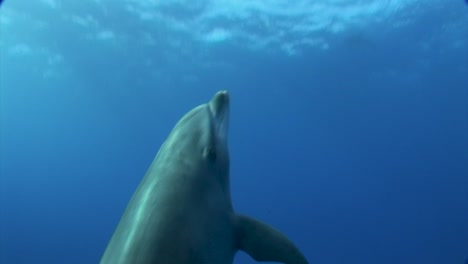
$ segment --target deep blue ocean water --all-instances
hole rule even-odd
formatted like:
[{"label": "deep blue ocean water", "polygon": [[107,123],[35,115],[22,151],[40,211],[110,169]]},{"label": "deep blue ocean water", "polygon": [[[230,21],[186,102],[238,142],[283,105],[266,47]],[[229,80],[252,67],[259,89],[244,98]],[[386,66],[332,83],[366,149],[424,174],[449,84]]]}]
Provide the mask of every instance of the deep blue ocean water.
[{"label": "deep blue ocean water", "polygon": [[[209,100],[217,90],[228,89],[231,94],[230,150],[232,195],[235,209],[272,224],[291,238],[313,264],[461,264],[468,260],[468,6],[464,0],[364,0],[358,1],[216,0],[99,0],[77,1],[53,0],[5,0],[0,9],[0,264],[42,263],[71,264],[97,263],[128,201],[163,141],[179,118],[190,109]],[[235,264],[255,263],[246,254],[237,253]]]}]

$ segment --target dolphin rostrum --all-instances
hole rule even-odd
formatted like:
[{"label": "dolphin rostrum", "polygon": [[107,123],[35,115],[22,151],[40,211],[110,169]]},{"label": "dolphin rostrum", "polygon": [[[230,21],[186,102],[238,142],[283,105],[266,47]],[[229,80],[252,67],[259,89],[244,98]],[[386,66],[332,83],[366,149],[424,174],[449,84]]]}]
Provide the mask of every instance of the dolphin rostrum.
[{"label": "dolphin rostrum", "polygon": [[259,221],[234,212],[230,195],[229,156],[227,140],[229,111],[229,96],[227,91],[219,91],[210,101],[191,110],[177,123],[159,151],[131,199],[101,259],[100,264],[232,264],[236,251],[242,250],[258,261],[267,261],[291,264],[308,264],[307,260],[294,244],[284,235],[272,227]]}]

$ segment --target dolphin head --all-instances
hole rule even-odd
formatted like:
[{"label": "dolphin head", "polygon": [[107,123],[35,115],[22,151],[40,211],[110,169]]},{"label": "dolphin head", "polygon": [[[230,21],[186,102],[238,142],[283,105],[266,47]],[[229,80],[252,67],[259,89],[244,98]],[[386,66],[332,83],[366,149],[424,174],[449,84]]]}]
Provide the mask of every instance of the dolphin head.
[{"label": "dolphin head", "polygon": [[163,153],[171,153],[171,156],[161,157],[173,168],[178,168],[179,174],[190,175],[192,184],[199,183],[203,185],[207,185],[206,180],[216,179],[224,191],[229,195],[229,154],[227,141],[229,117],[229,95],[227,91],[218,91],[209,102],[196,107],[183,116],[175,126],[161,149],[170,150]]}]

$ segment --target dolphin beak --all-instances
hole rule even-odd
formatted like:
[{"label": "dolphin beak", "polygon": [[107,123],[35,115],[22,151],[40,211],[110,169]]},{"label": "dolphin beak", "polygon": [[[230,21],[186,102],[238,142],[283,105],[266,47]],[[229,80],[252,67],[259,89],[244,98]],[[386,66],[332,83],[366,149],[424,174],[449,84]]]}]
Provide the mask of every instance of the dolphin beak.
[{"label": "dolphin beak", "polygon": [[212,113],[216,116],[221,114],[222,116],[223,112],[230,110],[229,109],[229,95],[227,91],[218,91],[214,96],[210,102],[210,106]]},{"label": "dolphin beak", "polygon": [[209,103],[209,107],[218,128],[218,134],[226,136],[227,134],[229,119],[229,92],[225,91],[220,91],[216,93]]}]

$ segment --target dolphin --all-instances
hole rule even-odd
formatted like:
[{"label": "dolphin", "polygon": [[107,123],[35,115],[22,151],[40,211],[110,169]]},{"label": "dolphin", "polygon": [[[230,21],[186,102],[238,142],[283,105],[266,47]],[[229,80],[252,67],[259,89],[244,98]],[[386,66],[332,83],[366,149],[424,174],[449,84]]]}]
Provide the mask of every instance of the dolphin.
[{"label": "dolphin", "polygon": [[218,91],[208,103],[195,107],[181,118],[160,148],[156,156],[127,206],[107,246],[100,262],[102,264],[231,264],[237,251],[244,251],[257,261],[267,261],[291,264],[308,264],[307,260],[294,244],[284,235],[271,226],[247,216],[234,213],[230,194],[229,155],[227,142],[229,114],[229,95],[227,91]]}]

